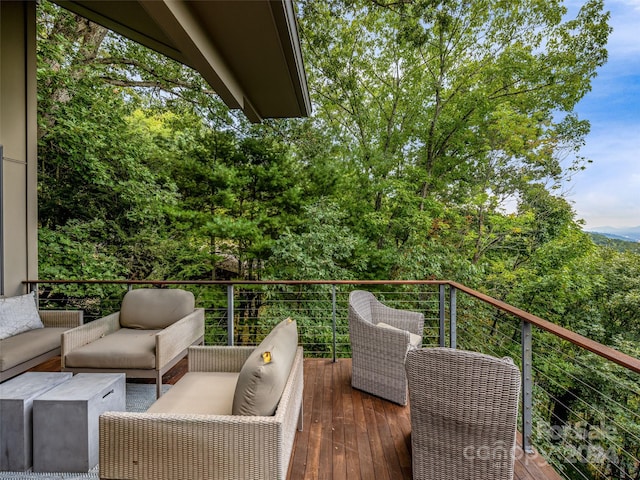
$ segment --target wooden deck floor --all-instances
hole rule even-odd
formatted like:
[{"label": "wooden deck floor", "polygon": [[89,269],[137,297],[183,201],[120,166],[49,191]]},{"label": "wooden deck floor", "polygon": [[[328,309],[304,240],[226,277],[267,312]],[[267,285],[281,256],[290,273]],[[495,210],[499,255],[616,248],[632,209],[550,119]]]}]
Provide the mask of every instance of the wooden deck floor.
[{"label": "wooden deck floor", "polygon": [[[304,359],[304,396],[303,431],[297,433],[288,476],[289,480],[314,479],[341,480],[390,480],[411,479],[410,406],[402,407],[357,390],[351,387],[351,359],[340,359],[336,364],[328,359]],[[537,454],[526,456],[518,446],[514,479],[519,480],[561,480],[560,476]],[[164,376],[164,383],[172,384],[179,380],[186,371],[186,361],[183,360]],[[41,371],[54,371],[60,368],[59,356],[33,369]]]},{"label": "wooden deck floor", "polygon": [[[364,480],[377,479],[384,480],[411,479],[410,406],[403,407],[351,388],[351,359],[340,359],[336,364],[327,359],[305,359],[304,404],[304,430],[297,435],[288,478],[292,480],[303,479]],[[515,480],[560,480],[560,476],[538,454],[526,455],[518,446],[515,470]]]}]

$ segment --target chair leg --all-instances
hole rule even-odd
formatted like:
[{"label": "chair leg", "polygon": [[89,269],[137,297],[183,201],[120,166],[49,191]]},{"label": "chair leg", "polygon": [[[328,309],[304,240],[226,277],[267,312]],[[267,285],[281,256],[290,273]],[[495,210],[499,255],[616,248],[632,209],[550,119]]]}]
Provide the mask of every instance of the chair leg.
[{"label": "chair leg", "polygon": [[162,373],[159,371],[157,371],[156,382],[156,398],[160,398],[162,394]]}]

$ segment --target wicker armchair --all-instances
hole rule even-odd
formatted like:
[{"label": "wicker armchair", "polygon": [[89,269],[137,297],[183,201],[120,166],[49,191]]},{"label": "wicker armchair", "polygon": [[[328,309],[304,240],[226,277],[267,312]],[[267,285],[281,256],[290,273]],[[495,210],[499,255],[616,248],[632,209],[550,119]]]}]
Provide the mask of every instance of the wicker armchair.
[{"label": "wicker armchair", "polygon": [[128,377],[139,378],[152,378],[156,380],[157,396],[161,396],[162,376],[187,354],[188,347],[195,344],[202,343],[204,335],[204,309],[194,309],[195,300],[192,293],[181,289],[150,289],[142,288],[129,291],[124,296],[120,311],[65,332],[62,336],[62,350],[61,354],[62,370],[76,373],[107,372],[124,372]]},{"label": "wicker armchair", "polygon": [[358,290],[351,292],[349,299],[349,329],[352,354],[352,383],[353,387],[402,405],[407,404],[407,382],[404,364],[407,351],[421,346],[424,326],[424,317],[421,313],[387,307],[376,299],[370,292]]},{"label": "wicker armchair", "polygon": [[444,348],[427,348],[410,351],[405,362],[409,385],[413,474],[415,480],[512,480],[514,475],[515,442],[520,384],[520,372],[510,358],[500,359],[478,353]]}]

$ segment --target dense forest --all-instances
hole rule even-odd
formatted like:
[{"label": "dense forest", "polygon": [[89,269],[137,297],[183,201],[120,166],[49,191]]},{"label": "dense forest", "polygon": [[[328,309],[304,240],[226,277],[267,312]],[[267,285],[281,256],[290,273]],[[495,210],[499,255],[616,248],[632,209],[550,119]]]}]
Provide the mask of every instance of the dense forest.
[{"label": "dense forest", "polygon": [[[637,249],[622,250],[594,243],[564,195],[574,173],[590,164],[580,153],[590,124],[573,111],[607,57],[608,19],[602,0],[587,0],[573,19],[559,0],[477,1],[298,0],[300,34],[314,112],[310,118],[274,120],[252,125],[240,114],[229,110],[195,72],[42,0],[38,7],[39,222],[40,279],[217,279],[220,263],[233,261],[238,279],[448,279],[457,281],[605,344],[640,358],[640,255]],[[563,370],[620,400],[620,405],[598,400],[595,408],[626,427],[605,441],[618,454],[604,456],[596,469],[589,464],[566,470],[568,478],[640,478],[640,388],[637,375],[604,382],[582,363],[553,357],[541,368],[550,375]],[[598,417],[574,401],[571,418],[597,425]],[[554,440],[541,434],[537,444],[553,450]],[[554,412],[559,400],[548,397],[548,409]],[[565,391],[583,388],[565,379]]]},{"label": "dense forest", "polygon": [[620,251],[624,251],[633,252],[640,255],[640,242],[636,242],[627,240],[623,240],[616,238],[611,238],[601,234],[590,232],[591,237],[595,244],[602,246],[609,247],[616,250]]}]

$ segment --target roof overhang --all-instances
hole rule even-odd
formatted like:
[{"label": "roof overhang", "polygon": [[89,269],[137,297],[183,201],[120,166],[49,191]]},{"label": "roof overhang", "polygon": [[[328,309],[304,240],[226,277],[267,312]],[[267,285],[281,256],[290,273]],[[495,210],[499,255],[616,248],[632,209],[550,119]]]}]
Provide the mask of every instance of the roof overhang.
[{"label": "roof overhang", "polygon": [[251,121],[257,122],[264,118],[300,117],[310,115],[311,107],[292,0],[53,0],[59,5],[88,19],[197,70],[229,107],[242,109]]}]

